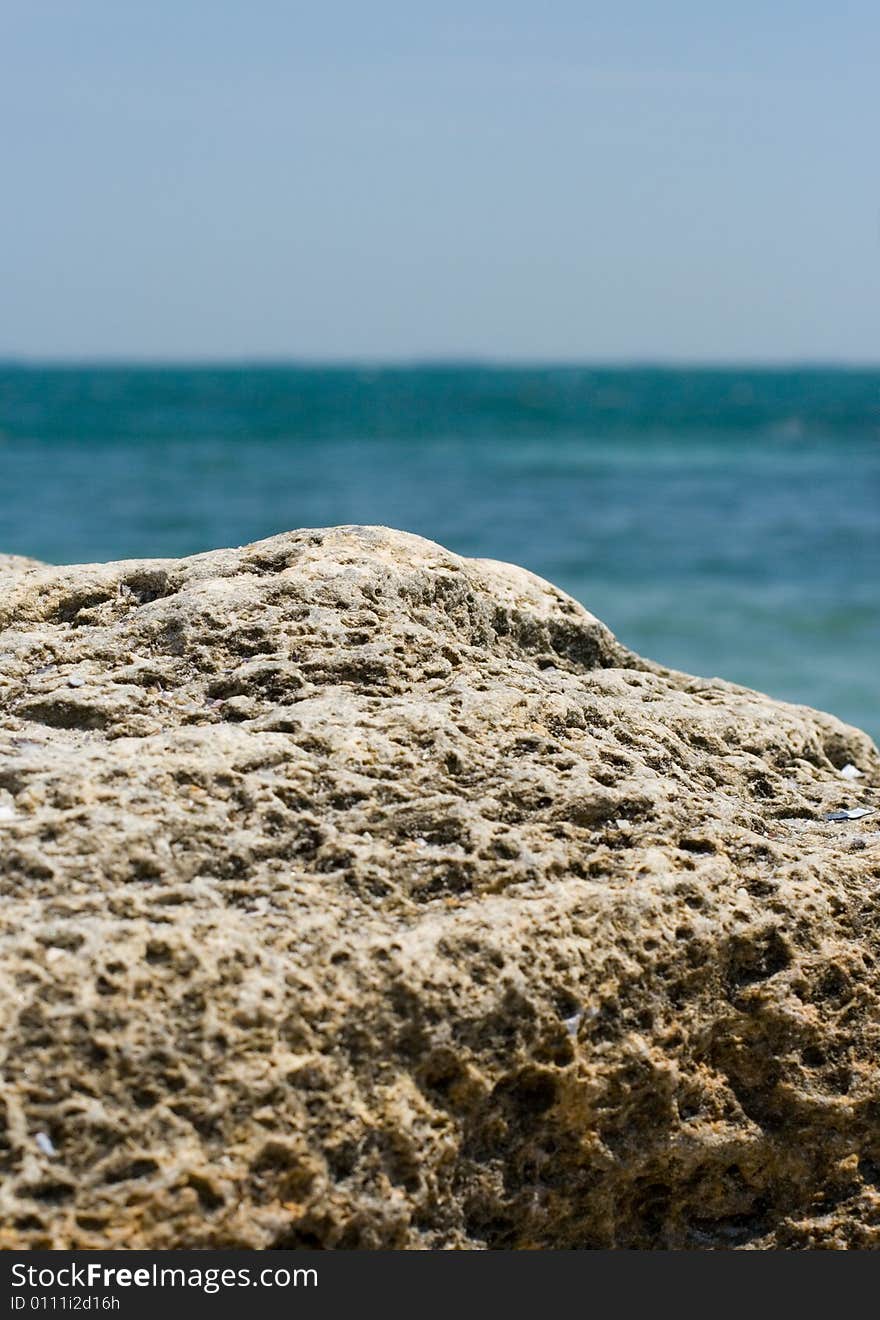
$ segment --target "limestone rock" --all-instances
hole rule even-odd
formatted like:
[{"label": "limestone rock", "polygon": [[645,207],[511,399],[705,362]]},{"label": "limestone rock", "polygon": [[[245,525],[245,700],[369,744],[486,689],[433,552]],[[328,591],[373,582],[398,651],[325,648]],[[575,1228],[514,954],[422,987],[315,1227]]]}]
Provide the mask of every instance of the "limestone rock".
[{"label": "limestone rock", "polygon": [[721,682],[693,679],[634,657],[573,599],[521,569],[461,558],[419,538],[375,527],[300,532],[188,559],[54,568],[5,563],[0,588],[0,988],[3,1029],[0,1247],[298,1247],[344,1248],[873,1247],[880,1245],[880,889],[880,816],[830,823],[833,809],[880,806],[880,761],[868,737],[832,718]]},{"label": "limestone rock", "polygon": [[6,554],[0,554],[0,575],[8,575],[25,572],[35,568],[47,566],[40,561],[23,556]]}]

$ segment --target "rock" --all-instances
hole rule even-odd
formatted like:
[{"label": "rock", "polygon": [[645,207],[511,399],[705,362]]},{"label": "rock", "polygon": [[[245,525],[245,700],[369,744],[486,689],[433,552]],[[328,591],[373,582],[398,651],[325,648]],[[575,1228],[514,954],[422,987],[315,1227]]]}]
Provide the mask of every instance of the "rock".
[{"label": "rock", "polygon": [[16,555],[0,554],[0,575],[10,575],[25,572],[34,568],[47,567],[42,562],[31,558]]},{"label": "rock", "polygon": [[[0,1247],[657,1248],[877,1247],[880,1243],[879,847],[853,823],[825,821],[826,812],[879,803],[880,761],[868,737],[830,717],[722,682],[694,679],[636,658],[574,600],[520,568],[458,557],[420,538],[375,527],[300,532],[189,559],[8,571],[0,598],[0,845],[3,896],[0,989],[5,1036]],[[857,784],[839,777],[847,764],[863,772]]]}]

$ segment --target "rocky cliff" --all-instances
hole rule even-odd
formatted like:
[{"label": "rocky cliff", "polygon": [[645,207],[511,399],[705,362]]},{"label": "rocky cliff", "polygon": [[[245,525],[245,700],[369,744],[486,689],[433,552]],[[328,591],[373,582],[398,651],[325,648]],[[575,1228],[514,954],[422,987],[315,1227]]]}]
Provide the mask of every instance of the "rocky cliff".
[{"label": "rocky cliff", "polygon": [[580,605],[525,570],[463,559],[417,537],[377,528],[351,527],[291,534],[189,559],[53,568],[0,559],[0,1019],[3,1027],[0,1247],[654,1248],[873,1247],[880,1245],[880,846],[880,816],[829,820],[831,813],[879,805],[880,761],[868,737],[830,717],[736,687],[667,671],[629,653]]}]

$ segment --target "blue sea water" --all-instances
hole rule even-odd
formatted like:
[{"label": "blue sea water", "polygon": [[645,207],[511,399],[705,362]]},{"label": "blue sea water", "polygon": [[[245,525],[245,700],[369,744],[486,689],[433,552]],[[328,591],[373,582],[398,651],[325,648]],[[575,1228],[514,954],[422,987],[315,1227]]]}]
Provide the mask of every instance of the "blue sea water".
[{"label": "blue sea water", "polygon": [[343,523],[383,523],[433,538],[459,553],[513,560],[560,584],[605,621],[628,645],[666,664],[755,686],[782,698],[819,706],[880,736],[880,371],[426,367],[53,368],[0,366],[0,550],[68,563],[138,556],[175,556],[264,537],[285,529]]}]

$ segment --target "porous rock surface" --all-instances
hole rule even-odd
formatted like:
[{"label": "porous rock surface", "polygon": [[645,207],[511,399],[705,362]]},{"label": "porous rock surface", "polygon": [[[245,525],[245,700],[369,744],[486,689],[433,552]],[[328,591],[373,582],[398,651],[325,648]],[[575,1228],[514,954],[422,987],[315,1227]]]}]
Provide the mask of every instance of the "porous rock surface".
[{"label": "porous rock surface", "polygon": [[627,652],[596,619],[562,592],[519,568],[460,558],[423,539],[377,527],[298,532],[188,559],[56,568],[0,563],[0,1018],[3,1032],[0,1246],[72,1248],[269,1247],[372,1248],[835,1248],[880,1246],[880,1009],[877,977],[880,862],[876,818],[828,823],[825,812],[879,802],[880,764],[869,738],[829,717],[730,685],[666,671]]},{"label": "porous rock surface", "polygon": [[0,578],[5,576],[30,570],[30,569],[43,566],[40,561],[29,557],[9,554],[0,554]]}]

